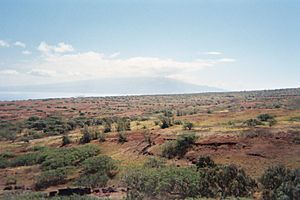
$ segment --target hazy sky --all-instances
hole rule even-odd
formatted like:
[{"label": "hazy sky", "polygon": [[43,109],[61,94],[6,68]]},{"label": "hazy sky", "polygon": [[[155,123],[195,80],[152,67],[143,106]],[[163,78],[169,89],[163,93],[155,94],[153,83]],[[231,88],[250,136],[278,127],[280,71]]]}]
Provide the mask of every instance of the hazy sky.
[{"label": "hazy sky", "polygon": [[101,78],[106,77],[134,77],[138,76],[153,77],[168,77],[196,84],[213,86],[231,90],[258,89],[290,87],[300,87],[300,1],[296,0],[226,0],[170,1],[165,0],[157,1],[144,1],[140,0],[132,1],[118,0],[95,1],[57,0],[46,1],[34,0],[0,0],[0,86],[13,85],[21,85]]}]

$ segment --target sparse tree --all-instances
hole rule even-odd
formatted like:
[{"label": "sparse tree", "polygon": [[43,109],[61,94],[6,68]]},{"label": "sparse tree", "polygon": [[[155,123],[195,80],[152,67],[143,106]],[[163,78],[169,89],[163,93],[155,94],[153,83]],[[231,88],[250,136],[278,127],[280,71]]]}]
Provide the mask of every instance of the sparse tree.
[{"label": "sparse tree", "polygon": [[82,131],[83,135],[80,139],[80,144],[82,144],[89,143],[91,140],[91,136],[89,130],[87,126],[85,126]]},{"label": "sparse tree", "polygon": [[70,138],[66,135],[65,134],[62,138],[62,146],[64,146],[71,143],[71,142]]},{"label": "sparse tree", "polygon": [[191,122],[186,122],[183,124],[183,128],[186,129],[191,130],[194,126],[195,125]]}]

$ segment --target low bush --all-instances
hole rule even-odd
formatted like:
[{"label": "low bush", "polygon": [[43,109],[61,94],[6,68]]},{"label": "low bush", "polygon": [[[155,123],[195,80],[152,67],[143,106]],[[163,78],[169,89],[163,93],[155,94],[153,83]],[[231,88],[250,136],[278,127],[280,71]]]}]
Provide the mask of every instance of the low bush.
[{"label": "low bush", "polygon": [[250,138],[261,137],[271,137],[273,136],[272,132],[265,130],[248,130],[241,132],[240,135],[242,137]]},{"label": "low bush", "polygon": [[118,132],[125,131],[129,131],[131,130],[130,121],[129,119],[125,118],[122,118],[118,119],[117,123],[117,127],[116,127]]},{"label": "low bush", "polygon": [[0,154],[0,169],[5,168],[10,166],[10,162],[9,159],[13,158],[15,155],[13,153],[9,152],[4,152]]},{"label": "low bush", "polygon": [[123,144],[123,143],[127,142],[127,137],[125,133],[123,132],[119,132],[118,135],[118,142]]},{"label": "low bush", "polygon": [[53,186],[65,183],[67,178],[68,171],[70,171],[70,169],[66,168],[58,168],[60,169],[50,170],[46,171],[41,173],[38,177],[35,185],[35,189],[40,190],[46,188],[50,186]]},{"label": "low bush", "polygon": [[256,119],[249,119],[245,121],[242,123],[249,127],[254,127],[258,125],[262,125],[264,124],[260,121]]},{"label": "low bush", "polygon": [[91,135],[90,131],[88,127],[84,127],[81,131],[82,135],[83,134],[81,138],[80,139],[79,143],[82,144],[89,143],[91,140]]},{"label": "low bush", "polygon": [[43,170],[50,170],[68,166],[73,166],[78,164],[90,157],[96,156],[100,153],[100,149],[94,145],[84,145],[79,147],[59,148],[45,148],[41,147],[41,148],[35,150],[35,152],[23,154],[16,156],[8,161],[8,165],[12,167],[21,166],[29,166],[37,164],[41,164]]},{"label": "low bush", "polygon": [[149,130],[144,130],[143,132],[144,142],[145,142],[151,146],[153,144],[153,140],[151,136],[151,134]]},{"label": "low bush", "polygon": [[196,161],[195,164],[197,167],[197,169],[207,168],[211,168],[216,166],[216,165],[212,159],[208,156],[203,156],[199,157]]},{"label": "low bush", "polygon": [[34,129],[40,131],[42,131],[48,135],[54,135],[63,134],[75,128],[76,127],[73,127],[64,119],[60,116],[49,116],[49,117],[42,119],[34,117],[31,117],[26,121],[25,122],[27,128]]},{"label": "low bush", "polygon": [[194,124],[190,122],[185,122],[183,125],[183,129],[184,129],[187,130],[185,129],[191,130],[194,126]]},{"label": "low bush", "polygon": [[238,168],[234,165],[230,165],[228,166],[217,166],[213,168],[204,169],[199,171],[200,173],[200,179],[201,181],[199,189],[201,192],[201,196],[213,198],[218,197],[222,199],[229,196],[240,197],[246,197],[250,196],[253,191],[257,186],[256,181],[246,175],[245,170]]},{"label": "low bush", "polygon": [[44,160],[45,162],[46,155],[42,154],[38,152],[33,152],[35,153],[31,153],[21,154],[21,155],[14,157],[16,158],[11,159],[9,164],[11,167],[22,166],[29,166],[37,164],[41,164]]},{"label": "low bush", "polygon": [[105,142],[106,140],[106,134],[104,132],[100,132],[102,133],[99,133],[99,142]]},{"label": "low bush", "polygon": [[46,160],[42,163],[42,169],[44,170],[48,170],[55,169],[67,166],[72,166],[77,165],[88,158],[98,155],[100,153],[100,149],[97,146],[93,145],[82,145],[84,146],[66,148],[54,149],[49,149],[43,152],[46,156]]},{"label": "low bush", "polygon": [[194,167],[185,168],[181,167],[148,168],[134,169],[125,174],[123,178],[124,183],[128,189],[127,195],[127,199],[174,199],[197,198],[219,198],[224,199],[229,196],[240,197],[249,197],[256,187],[255,181],[245,174],[243,170],[236,167],[236,166],[231,165],[229,166],[219,166],[212,168],[198,170]]},{"label": "low bush", "polygon": [[269,114],[261,114],[257,116],[257,120],[258,119],[261,121],[266,121],[264,122],[271,120],[275,119],[273,118],[275,117]]},{"label": "low bush", "polygon": [[168,167],[164,168],[154,168],[134,169],[125,174],[123,178],[123,181],[128,189],[127,195],[127,199],[135,199],[139,200],[146,199],[174,199],[174,197],[180,197],[177,199],[183,199],[186,197],[195,197],[197,194],[198,177],[198,173],[195,169],[185,168]]},{"label": "low bush", "polygon": [[163,129],[168,128],[173,125],[172,124],[171,118],[167,117],[162,117],[160,127]]},{"label": "low bush", "polygon": [[300,122],[300,116],[294,116],[296,117],[291,117],[289,120],[289,121],[294,122]]},{"label": "low bush", "polygon": [[177,156],[177,142],[175,141],[167,141],[167,142],[163,144],[162,151],[162,156],[171,159],[169,158],[173,158]]},{"label": "low bush", "polygon": [[114,177],[116,174],[118,169],[116,161],[115,161],[111,158],[107,156],[103,155],[104,156],[99,156],[90,158],[86,160],[82,163],[83,168],[83,172],[81,175],[75,182],[76,185],[88,187],[105,187],[109,179]]},{"label": "low bush", "polygon": [[165,167],[165,162],[164,160],[153,157],[152,157],[148,158],[148,160],[144,163],[144,167],[153,168],[160,168]]},{"label": "low bush", "polygon": [[46,199],[53,200],[110,200],[110,198],[104,198],[94,197],[87,195],[82,195],[84,196],[78,195],[62,196],[48,197],[47,193],[37,192],[24,192],[20,194],[6,194],[0,199],[5,200],[48,200]]},{"label": "low bush", "polygon": [[162,154],[162,156],[169,158],[172,158],[177,156],[182,157],[183,157],[188,149],[189,148],[194,144],[197,138],[194,133],[186,133],[179,135],[175,141],[170,141],[166,143],[163,147]]},{"label": "low bush", "polygon": [[109,177],[113,177],[111,176],[115,173],[112,172],[118,170],[116,161],[114,161],[111,157],[104,155],[100,155],[102,156],[98,156],[90,158],[89,158],[82,163],[83,168],[83,172],[86,174],[99,173],[107,175]]},{"label": "low bush", "polygon": [[9,167],[9,161],[5,158],[0,156],[0,169],[4,168]]},{"label": "low bush", "polygon": [[260,181],[263,187],[263,199],[268,200],[286,199],[291,200],[296,199],[300,197],[300,169],[291,170],[286,168],[282,166],[275,166],[268,168],[264,173],[260,179]]},{"label": "low bush", "polygon": [[70,138],[66,135],[65,134],[62,138],[62,146],[64,146],[71,143],[71,142]]},{"label": "low bush", "polygon": [[109,177],[103,174],[99,173],[94,173],[96,174],[84,174],[79,177],[74,183],[75,185],[79,186],[95,188],[98,187],[104,187],[106,186],[108,181],[109,181]]},{"label": "low bush", "polygon": [[19,123],[14,124],[0,121],[0,140],[8,140],[15,141],[16,138],[18,133],[20,133],[22,129],[22,124],[17,124]]},{"label": "low bush", "polygon": [[276,123],[277,125],[277,120],[273,119],[269,119],[271,120],[268,120],[269,126],[271,127],[275,125]]}]

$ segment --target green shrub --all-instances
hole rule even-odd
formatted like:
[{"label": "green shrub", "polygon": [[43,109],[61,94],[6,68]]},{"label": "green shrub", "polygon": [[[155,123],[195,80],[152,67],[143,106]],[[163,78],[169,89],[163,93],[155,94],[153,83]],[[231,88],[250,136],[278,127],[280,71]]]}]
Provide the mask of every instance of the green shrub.
[{"label": "green shrub", "polygon": [[144,167],[153,168],[158,168],[165,167],[165,162],[164,160],[153,157],[152,157],[148,158],[148,160],[144,163]]},{"label": "green shrub", "polygon": [[117,130],[118,132],[125,131],[130,131],[131,129],[130,124],[130,120],[125,118],[122,118],[118,120],[117,123]]},{"label": "green shrub", "polygon": [[31,116],[25,123],[27,127],[27,128],[34,129],[40,131],[42,131],[48,135],[54,135],[63,134],[75,128],[76,127],[73,127],[64,119],[60,116],[50,116],[48,117],[43,119],[39,119],[35,118],[33,121]]},{"label": "green shrub", "polygon": [[158,126],[160,123],[160,121],[156,120],[154,122],[155,126]]},{"label": "green shrub", "polygon": [[247,125],[249,127],[254,127],[258,125],[262,125],[263,123],[260,121],[256,119],[249,119],[243,122],[243,124]]},{"label": "green shrub", "polygon": [[174,124],[176,125],[180,125],[185,124],[180,120],[174,120]]},{"label": "green shrub", "polygon": [[64,146],[71,143],[71,142],[70,138],[66,135],[65,134],[62,138],[62,146]]},{"label": "green shrub", "polygon": [[0,158],[12,158],[16,156],[11,152],[7,151],[5,152],[4,152],[0,154]]},{"label": "green shrub", "polygon": [[172,123],[170,118],[168,117],[162,117],[161,121],[161,125],[159,126],[163,129],[168,128],[173,125],[172,124]]},{"label": "green shrub", "polygon": [[106,133],[111,132],[112,126],[111,128],[111,123],[109,122],[105,122],[104,127],[104,128],[103,132]]},{"label": "green shrub", "polygon": [[114,171],[118,169],[117,166],[116,161],[115,161],[110,157],[105,155],[101,155],[101,156],[92,157],[85,160],[82,164],[83,168],[83,172],[86,174],[99,173],[105,174],[110,177],[111,177],[112,171]]},{"label": "green shrub", "polygon": [[16,177],[12,176],[7,176],[9,177],[6,177],[5,185],[16,185],[17,184],[17,180]]},{"label": "green shrub", "polygon": [[228,126],[233,127],[235,126],[235,122],[233,121],[228,121],[227,124]]},{"label": "green shrub", "polygon": [[211,168],[216,166],[216,165],[212,159],[208,156],[202,156],[198,158],[195,164],[197,167],[197,169],[206,168]]},{"label": "green shrub", "polygon": [[154,168],[134,169],[125,174],[123,178],[124,183],[128,189],[127,195],[127,199],[135,199],[139,200],[146,199],[174,199],[174,197],[178,197],[178,199],[183,199],[187,197],[193,197],[197,196],[198,177],[198,173],[195,169],[185,168],[168,167],[164,168]]},{"label": "green shrub", "polygon": [[183,157],[188,149],[189,148],[194,144],[197,138],[194,133],[187,133],[179,135],[175,141],[170,141],[164,144],[162,152],[162,156],[169,158],[172,158],[177,156],[182,157]]},{"label": "green shrub", "polygon": [[13,123],[1,122],[0,120],[0,140],[8,140],[15,141],[16,138],[18,133],[20,133],[23,127],[22,128],[22,124],[18,123],[12,124]]},{"label": "green shrub", "polygon": [[35,188],[38,190],[46,188],[50,186],[53,186],[65,183],[66,182],[68,171],[71,169],[65,168],[58,168],[60,169],[50,170],[46,171],[41,173],[38,177],[35,186]]},{"label": "green shrub", "polygon": [[269,114],[261,114],[257,116],[257,120],[258,119],[261,121],[266,121],[264,122],[271,120],[275,119],[273,118],[275,117]]},{"label": "green shrub", "polygon": [[5,168],[10,166],[8,165],[10,165],[8,160],[5,158],[0,156],[0,169]]},{"label": "green shrub", "polygon": [[33,146],[31,150],[34,151],[41,151],[47,149],[47,147],[43,146]]},{"label": "green shrub", "polygon": [[289,121],[294,122],[300,122],[300,116],[294,116],[296,117],[291,117],[289,120]]},{"label": "green shrub", "polygon": [[33,192],[23,192],[25,193],[18,194],[10,193],[4,194],[2,198],[0,199],[7,200],[45,200],[47,197],[47,193]]},{"label": "green shrub", "polygon": [[244,131],[240,133],[240,136],[248,138],[263,137],[272,137],[273,135],[270,131],[264,130],[254,130],[248,131],[249,130],[245,131]]},{"label": "green shrub", "polygon": [[67,166],[72,166],[76,165],[80,163],[88,158],[98,155],[100,153],[100,149],[97,146],[93,145],[82,145],[84,146],[74,147],[65,148],[53,149],[49,149],[43,152],[46,156],[45,160],[42,164],[42,169],[44,170],[48,170],[55,169]]},{"label": "green shrub", "polygon": [[10,161],[10,165],[11,167],[22,166],[29,166],[33,165],[40,164],[45,160],[46,156],[44,154],[37,152],[33,153],[30,153],[22,154],[18,156],[17,156],[11,160]]},{"label": "green shrub", "polygon": [[211,168],[200,170],[200,180],[201,180],[199,188],[202,197],[207,197],[214,198],[219,197],[223,199],[228,196],[241,197],[246,197],[250,196],[253,191],[257,186],[255,181],[248,176],[246,174],[244,170],[238,168],[234,165],[227,166],[218,166]]},{"label": "green shrub", "polygon": [[297,199],[300,195],[300,169],[292,170],[286,168],[282,166],[274,166],[269,168],[264,172],[264,173],[260,179],[260,181],[263,187],[263,199],[269,200],[286,199]]},{"label": "green shrub", "polygon": [[194,126],[194,124],[190,122],[185,122],[183,125],[183,129],[184,129],[187,130],[185,129],[191,130]]},{"label": "green shrub", "polygon": [[10,164],[9,159],[14,157],[14,154],[10,152],[4,152],[0,154],[0,169],[5,168],[10,166]]},{"label": "green shrub", "polygon": [[108,180],[116,175],[118,167],[117,166],[116,161],[109,157],[104,155],[101,156],[93,157],[86,160],[82,163],[83,168],[83,172],[81,175],[75,182],[76,185],[90,187],[103,187],[107,185]]},{"label": "green shrub", "polygon": [[81,130],[82,134],[83,134],[81,138],[80,139],[79,143],[82,144],[89,143],[91,140],[91,135],[89,130],[88,127],[83,127],[85,128]]},{"label": "green shrub", "polygon": [[74,184],[78,186],[89,187],[95,188],[98,187],[104,187],[106,186],[108,181],[109,181],[109,177],[107,175],[99,173],[94,173],[96,174],[83,174],[76,180]]},{"label": "green shrub", "polygon": [[177,153],[177,142],[175,141],[166,141],[168,142],[164,143],[162,151],[162,156],[168,158],[172,158],[176,157]]},{"label": "green shrub", "polygon": [[153,140],[151,136],[151,134],[149,130],[144,130],[143,132],[144,142],[145,142],[151,146],[153,144]]},{"label": "green shrub", "polygon": [[275,119],[272,119],[268,120],[268,122],[270,127],[274,126],[277,122]]},{"label": "green shrub", "polygon": [[17,156],[9,160],[9,166],[13,167],[20,166],[29,166],[37,164],[41,164],[43,170],[48,170],[60,168],[62,167],[76,165],[81,162],[88,158],[99,154],[100,152],[99,148],[94,145],[84,145],[79,147],[59,148],[44,148],[36,149],[36,152],[23,154]]},{"label": "green shrub", "polygon": [[123,143],[127,142],[127,137],[125,133],[123,132],[119,132],[118,135],[118,142],[123,144]]},{"label": "green shrub", "polygon": [[99,142],[105,142],[106,140],[106,134],[103,132],[102,131],[99,135]]},{"label": "green shrub", "polygon": [[213,198],[224,199],[229,196],[238,197],[249,197],[256,187],[255,181],[245,174],[243,170],[231,165],[229,166],[218,166],[216,167],[198,170],[194,167],[182,168],[174,167],[152,168],[143,168],[133,169],[124,175],[122,179],[125,185],[128,189],[127,195],[127,199],[173,199],[198,198]]}]

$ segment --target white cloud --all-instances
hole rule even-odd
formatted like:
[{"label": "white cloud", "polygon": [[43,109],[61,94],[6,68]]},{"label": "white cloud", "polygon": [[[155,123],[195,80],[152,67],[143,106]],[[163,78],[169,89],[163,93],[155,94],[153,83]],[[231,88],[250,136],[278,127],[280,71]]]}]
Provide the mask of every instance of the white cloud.
[{"label": "white cloud", "polygon": [[[192,74],[207,67],[211,67],[225,63],[232,62],[235,60],[230,58],[222,59],[200,60],[184,61],[180,61],[169,58],[143,57],[130,57],[121,59],[111,55],[107,55],[100,53],[91,51],[89,52],[66,54],[46,54],[37,61],[28,64],[26,64],[36,70],[30,72],[30,74],[46,76],[45,75],[54,77],[58,80],[62,80],[66,81],[77,80],[102,78],[123,77],[139,77],[143,76],[147,77],[156,76],[165,77],[170,75],[183,73]],[[42,45],[41,49],[47,51],[48,47]]]},{"label": "white cloud", "polygon": [[[92,51],[84,52],[80,52],[64,54],[66,52],[70,52],[75,51],[71,44],[59,43],[56,45],[50,45],[45,42],[41,42],[37,49],[41,52],[43,56],[20,63],[16,66],[27,73],[19,73],[18,76],[15,81],[19,84],[29,84],[27,82],[50,83],[80,80],[85,80],[106,78],[145,77],[168,77],[186,81],[187,83],[193,77],[193,82],[197,82],[197,75],[204,69],[224,64],[228,64],[236,60],[229,58],[208,59],[204,60],[198,59],[187,61],[181,61],[176,59],[168,58],[148,57],[136,56],[125,58],[117,57],[121,54],[117,52],[107,55],[101,53]],[[32,53],[24,50],[22,53],[26,55]]]},{"label": "white cloud", "polygon": [[220,55],[224,53],[216,51],[215,51],[212,51],[208,52],[204,52],[201,54],[212,55]]},{"label": "white cloud", "polygon": [[24,48],[26,47],[26,44],[19,41],[17,41],[13,44],[16,46]]},{"label": "white cloud", "polygon": [[220,59],[217,61],[225,63],[230,62],[234,62],[237,60],[230,58],[224,58]]},{"label": "white cloud", "polygon": [[0,47],[9,47],[10,46],[9,43],[3,40],[0,40]]},{"label": "white cloud", "polygon": [[23,53],[22,54],[26,55],[30,55],[32,53],[29,51],[25,50],[21,52]]},{"label": "white cloud", "polygon": [[6,69],[8,70],[0,70],[0,75],[15,75],[19,74],[16,70],[12,70]]},{"label": "white cloud", "polygon": [[39,76],[48,77],[52,77],[56,75],[56,71],[43,69],[33,69],[27,72],[27,73],[34,76]]},{"label": "white cloud", "polygon": [[69,52],[73,52],[74,51],[74,47],[73,49],[72,45],[66,44],[62,42],[63,43],[58,43],[58,45],[56,46],[54,46],[54,52],[61,53]]},{"label": "white cloud", "polygon": [[63,53],[72,52],[74,51],[74,47],[73,49],[72,45],[64,43],[64,42],[59,43],[56,45],[49,45],[45,42],[41,42],[37,49],[41,52],[45,54],[58,53]]},{"label": "white cloud", "polygon": [[116,52],[112,54],[108,57],[113,58],[118,57],[120,54],[120,52]]}]

